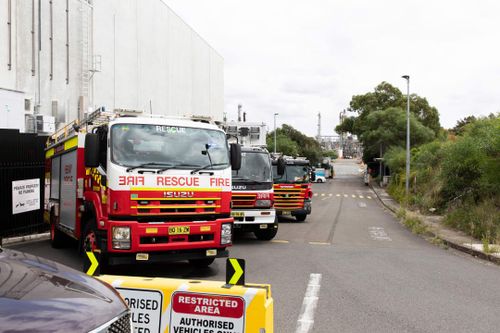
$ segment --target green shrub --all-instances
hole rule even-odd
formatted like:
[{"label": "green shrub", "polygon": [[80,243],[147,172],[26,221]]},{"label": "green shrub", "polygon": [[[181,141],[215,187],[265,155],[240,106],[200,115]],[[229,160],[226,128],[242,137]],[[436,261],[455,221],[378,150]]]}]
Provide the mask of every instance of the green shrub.
[{"label": "green shrub", "polygon": [[446,201],[464,200],[471,198],[477,203],[484,198],[492,197],[499,194],[500,190],[500,179],[499,175],[500,169],[500,118],[492,119],[482,119],[470,124],[466,126],[465,132],[463,137],[459,137],[455,143],[447,145],[445,150],[442,166],[441,178],[443,182],[442,194]]},{"label": "green shrub", "polygon": [[445,223],[448,225],[463,231],[478,239],[485,239],[490,243],[500,244],[500,220],[499,203],[494,201],[496,199],[490,199],[478,204],[475,203],[470,200],[464,204],[450,211],[445,218]]}]

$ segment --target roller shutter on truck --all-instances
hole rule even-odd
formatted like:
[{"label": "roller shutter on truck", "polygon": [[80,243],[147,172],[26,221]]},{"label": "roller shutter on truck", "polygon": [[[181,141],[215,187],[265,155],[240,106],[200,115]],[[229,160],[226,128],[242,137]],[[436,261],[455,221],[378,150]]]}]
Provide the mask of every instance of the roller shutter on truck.
[{"label": "roller shutter on truck", "polygon": [[74,150],[61,156],[60,173],[59,172],[60,178],[59,180],[60,184],[60,191],[61,195],[60,202],[60,224],[72,230],[75,230],[76,216],[77,179],[76,175],[77,167],[77,151]]}]

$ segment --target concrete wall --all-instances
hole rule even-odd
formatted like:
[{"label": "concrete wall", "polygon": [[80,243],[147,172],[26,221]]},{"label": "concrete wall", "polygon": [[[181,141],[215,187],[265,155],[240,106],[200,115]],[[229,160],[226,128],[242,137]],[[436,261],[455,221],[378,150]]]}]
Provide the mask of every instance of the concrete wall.
[{"label": "concrete wall", "polygon": [[[38,0],[0,0],[0,88],[23,91],[26,99],[30,100],[28,113],[39,112],[46,115],[55,115],[58,122],[70,121],[78,117],[78,107],[94,109],[103,105],[110,109],[116,108],[139,109],[149,112],[152,105],[153,113],[172,115],[209,115],[218,120],[223,119],[223,58],[160,0],[92,0],[42,0],[39,16]],[[8,30],[9,2],[11,9],[11,34]],[[11,56],[11,68],[8,67],[9,49]],[[40,51],[38,40],[41,36]],[[68,29],[65,23],[68,16]]]},{"label": "concrete wall", "polygon": [[109,0],[94,2],[94,52],[102,57],[102,70],[94,75],[95,106],[102,104],[117,108],[129,108],[150,111],[150,105],[155,114],[181,115],[188,114],[209,115],[219,120],[223,118],[223,58],[160,0]]}]

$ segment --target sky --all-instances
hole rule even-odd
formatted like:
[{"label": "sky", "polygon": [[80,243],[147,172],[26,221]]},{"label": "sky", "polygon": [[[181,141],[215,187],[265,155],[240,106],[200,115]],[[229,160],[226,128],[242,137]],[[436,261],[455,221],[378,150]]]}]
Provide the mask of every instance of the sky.
[{"label": "sky", "polygon": [[410,75],[410,92],[426,98],[440,113],[441,127],[452,128],[458,120],[470,115],[480,116],[500,111],[500,0],[464,1],[460,0],[253,0],[162,0],[224,57],[225,110],[229,120],[237,119],[237,107],[240,103],[247,114],[247,121],[265,122],[272,131],[275,112],[278,127],[285,123],[310,136],[316,136],[318,131],[318,113],[321,113],[321,135],[333,135],[341,111],[348,108],[352,96],[371,92],[382,81],[388,82],[406,94],[407,84],[401,75]]}]

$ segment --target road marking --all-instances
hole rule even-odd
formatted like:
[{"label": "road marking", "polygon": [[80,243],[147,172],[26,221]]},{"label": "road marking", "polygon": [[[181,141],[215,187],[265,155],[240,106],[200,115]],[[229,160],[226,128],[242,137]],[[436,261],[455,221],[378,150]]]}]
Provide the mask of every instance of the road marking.
[{"label": "road marking", "polygon": [[311,273],[310,276],[309,281],[303,301],[301,311],[297,323],[296,333],[307,333],[311,331],[313,327],[314,323],[314,313],[317,306],[318,301],[319,297],[320,286],[322,275],[318,273]]},{"label": "road marking", "polygon": [[271,240],[271,242],[276,243],[282,243],[286,244],[290,242],[286,240],[279,240],[273,239],[275,240]]},{"label": "road marking", "polygon": [[372,199],[372,197],[371,196],[367,196],[368,199]]},{"label": "road marking", "polygon": [[312,241],[308,243],[311,245],[331,245],[331,243],[325,242],[318,242]]},{"label": "road marking", "polygon": [[362,208],[366,208],[367,207],[366,203],[362,202],[360,202],[359,201],[358,206]]},{"label": "road marking", "polygon": [[365,196],[359,195],[359,198],[363,199],[364,197]]},{"label": "road marking", "polygon": [[325,193],[321,193],[321,196],[325,196]]},{"label": "road marking", "polygon": [[318,193],[314,193],[314,196],[318,196]]},{"label": "road marking", "polygon": [[369,230],[370,235],[373,240],[384,241],[392,241],[392,239],[388,236],[383,227],[370,227]]},{"label": "road marking", "polygon": [[331,193],[328,195],[331,197],[334,195]]},{"label": "road marking", "polygon": [[347,198],[349,196],[347,194],[343,194],[345,195],[343,196]]},{"label": "road marking", "polygon": [[352,198],[356,198],[356,195],[352,195]]},{"label": "road marking", "polygon": [[337,198],[338,197],[342,196],[340,194],[336,194]]},{"label": "road marking", "polygon": [[330,198],[331,197],[325,197],[321,199],[323,201]]}]

